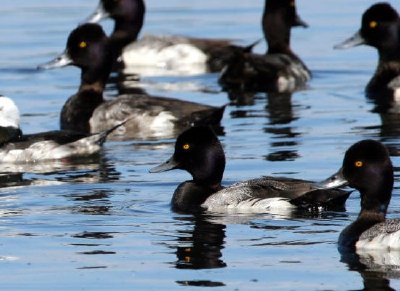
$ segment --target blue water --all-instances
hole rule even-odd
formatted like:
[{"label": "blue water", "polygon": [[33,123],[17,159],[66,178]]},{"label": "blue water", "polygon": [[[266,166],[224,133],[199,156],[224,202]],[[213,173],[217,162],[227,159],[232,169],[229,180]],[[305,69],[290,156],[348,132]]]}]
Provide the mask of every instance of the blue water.
[{"label": "blue water", "polygon": [[[288,217],[267,214],[254,216],[240,215],[197,217],[173,213],[169,208],[170,198],[178,183],[189,178],[189,174],[179,171],[149,175],[148,169],[169,157],[173,150],[174,140],[107,142],[100,158],[68,166],[60,164],[50,170],[38,167],[16,178],[15,185],[32,184],[28,186],[0,188],[0,289],[81,290],[117,289],[152,290],[198,290],[213,286],[215,290],[353,290],[376,284],[387,285],[400,290],[399,272],[400,254],[391,254],[389,271],[375,272],[356,271],[343,262],[337,250],[336,241],[341,230],[357,217],[359,209],[359,193],[354,193],[348,201],[345,212],[323,212],[318,215],[299,215]],[[390,148],[394,165],[399,165],[400,124],[370,111],[375,107],[363,96],[363,90],[376,67],[377,55],[373,48],[361,47],[342,51],[332,50],[333,45],[352,35],[359,27],[361,13],[375,1],[364,0],[298,0],[298,12],[310,25],[309,29],[293,29],[292,47],[312,70],[314,76],[307,89],[279,99],[261,93],[251,97],[242,105],[228,105],[223,121],[224,135],[220,137],[227,155],[227,166],[224,179],[226,184],[263,175],[277,175],[316,180],[326,178],[340,167],[344,151],[354,142],[366,138],[381,140]],[[21,128],[28,133],[57,129],[60,109],[67,98],[77,90],[79,71],[72,67],[55,71],[36,72],[35,65],[45,62],[63,50],[68,32],[97,6],[97,0],[41,1],[16,0],[3,2],[0,8],[0,93],[14,99],[22,114]],[[195,36],[233,38],[244,45],[261,38],[260,19],[264,1],[147,0],[148,13],[143,33],[180,34]],[[227,95],[219,90],[216,74],[186,77],[145,77],[142,82],[149,93],[218,105],[229,103]],[[395,189],[388,217],[400,217],[399,186],[399,170],[396,166]],[[104,28],[110,32],[111,22],[104,22]],[[260,45],[255,49],[262,53],[266,46]],[[398,8],[398,1],[388,1]]]}]

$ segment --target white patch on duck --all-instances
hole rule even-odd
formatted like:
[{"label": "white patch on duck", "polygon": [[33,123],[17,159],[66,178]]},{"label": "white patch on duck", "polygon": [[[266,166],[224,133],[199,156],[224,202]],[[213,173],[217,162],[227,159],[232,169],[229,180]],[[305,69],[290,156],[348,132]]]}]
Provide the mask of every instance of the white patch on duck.
[{"label": "white patch on duck", "polygon": [[286,215],[296,207],[288,201],[289,199],[278,197],[262,199],[254,198],[254,193],[252,193],[251,189],[246,187],[246,182],[239,182],[227,188],[225,188],[210,196],[201,206],[209,211],[213,212],[248,213],[272,213]]},{"label": "white patch on duck", "polygon": [[208,57],[204,52],[189,43],[183,38],[174,38],[147,36],[133,43],[125,48],[122,54],[122,60],[125,66],[124,73],[135,72],[144,75],[154,73],[149,67],[155,67],[155,71],[160,73],[163,71],[169,74],[185,75],[188,74],[202,74],[208,71],[206,64]]},{"label": "white patch on duck", "polygon": [[121,116],[117,115],[122,112],[114,113],[114,109],[117,110],[120,106],[114,106],[108,110],[101,110],[101,108],[96,109],[91,118],[90,121],[91,132],[100,132],[119,124],[124,120],[128,120],[125,124],[119,127],[109,135],[112,137],[132,137],[136,138],[161,137],[173,136],[174,134],[176,117],[172,113],[165,111],[159,112],[156,116],[154,113],[140,110],[130,112],[128,111]]},{"label": "white patch on duck", "polygon": [[20,122],[20,113],[18,108],[12,99],[9,98],[4,96],[0,96],[0,126],[3,127],[10,127],[19,128]]},{"label": "white patch on duck", "polygon": [[68,158],[74,156],[87,156],[96,153],[102,148],[98,141],[104,133],[100,133],[98,134],[92,135],[67,144],[61,145],[51,140],[36,142],[27,148],[21,149],[16,149],[13,143],[8,144],[0,149],[0,160],[4,163],[33,163],[41,161]]},{"label": "white patch on duck", "polygon": [[363,233],[362,234],[356,244],[356,249],[369,250],[400,250],[400,221],[392,219],[375,225]]}]

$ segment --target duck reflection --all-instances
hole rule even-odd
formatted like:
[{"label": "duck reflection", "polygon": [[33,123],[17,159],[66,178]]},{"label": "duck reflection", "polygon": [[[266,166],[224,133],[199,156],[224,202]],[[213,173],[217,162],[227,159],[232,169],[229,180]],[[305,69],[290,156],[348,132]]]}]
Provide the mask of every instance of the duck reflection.
[{"label": "duck reflection", "polygon": [[364,288],[359,290],[396,290],[390,286],[390,279],[400,279],[400,251],[384,251],[380,250],[374,251],[356,251],[356,252],[340,251],[341,257],[341,261],[347,264],[350,270],[359,272],[363,280]]},{"label": "duck reflection", "polygon": [[222,259],[222,251],[224,247],[225,231],[226,225],[215,223],[208,221],[206,215],[197,215],[194,217],[186,218],[178,218],[179,220],[184,219],[188,219],[194,223],[193,229],[187,230],[182,230],[178,231],[176,251],[177,260],[174,264],[177,269],[199,269],[222,268],[227,266],[225,262]]},{"label": "duck reflection", "polygon": [[279,149],[272,152],[265,157],[268,161],[283,161],[294,160],[299,157],[297,152],[298,144],[296,138],[301,135],[299,132],[295,132],[293,128],[290,124],[294,121],[298,119],[294,111],[291,99],[292,95],[291,93],[269,93],[267,97],[268,102],[265,108],[267,112],[270,121],[269,126],[265,128],[265,132],[271,134],[273,139],[277,139],[277,141],[271,143],[271,149]]},{"label": "duck reflection", "polygon": [[240,118],[257,117],[261,114],[253,109],[249,110],[244,110],[242,106],[247,106],[254,105],[260,100],[266,100],[266,105],[262,114],[269,120],[263,130],[263,131],[269,135],[273,141],[270,145],[271,152],[265,156],[265,159],[271,161],[289,161],[297,159],[299,156],[297,152],[298,146],[298,137],[301,136],[301,132],[296,132],[292,124],[295,120],[300,119],[296,113],[296,106],[293,106],[291,98],[293,93],[268,93],[264,95],[247,92],[231,92],[229,96],[231,104],[237,106],[238,110],[233,110],[231,114],[232,118]]}]

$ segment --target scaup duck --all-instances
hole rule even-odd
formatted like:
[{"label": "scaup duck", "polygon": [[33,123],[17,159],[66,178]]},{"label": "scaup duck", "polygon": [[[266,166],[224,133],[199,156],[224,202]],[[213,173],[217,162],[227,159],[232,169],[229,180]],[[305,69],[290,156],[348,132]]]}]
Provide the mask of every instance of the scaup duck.
[{"label": "scaup duck", "polygon": [[68,65],[75,65],[81,69],[81,83],[78,92],[69,98],[62,109],[60,119],[61,129],[87,133],[92,133],[106,130],[126,120],[129,120],[110,135],[113,139],[129,139],[133,138],[142,139],[168,137],[174,137],[179,132],[193,125],[211,124],[218,125],[223,115],[225,106],[215,107],[177,99],[139,94],[121,95],[107,102],[103,97],[104,88],[111,71],[112,64],[113,44],[105,34],[102,28],[96,24],[85,24],[72,31],[68,39],[65,52],[54,60],[38,67],[45,69],[60,67]]},{"label": "scaup duck", "polygon": [[400,103],[400,17],[396,10],[388,3],[378,3],[373,5],[365,11],[362,17],[361,28],[350,38],[334,47],[340,49],[348,48],[364,44],[374,47],[378,50],[379,58],[377,68],[372,78],[367,85],[365,90],[367,97],[374,99],[379,105],[386,105],[390,107],[393,102]]},{"label": "scaup duck", "polygon": [[138,35],[142,29],[145,13],[145,5],[143,0],[101,0],[95,12],[84,21],[89,22],[98,22],[105,18],[112,18],[115,22],[114,29],[110,37],[117,45],[116,51],[118,56],[120,56],[126,72],[142,73],[141,67],[145,68],[151,66],[163,69],[167,72],[182,74],[199,74],[207,72],[218,72],[224,67],[226,59],[239,47],[234,45],[230,40],[222,39],[195,38],[180,36],[165,36],[147,35],[138,40]]},{"label": "scaup duck", "polygon": [[171,203],[172,209],[179,212],[189,212],[204,209],[217,212],[262,212],[291,211],[297,206],[305,208],[323,206],[342,206],[350,194],[342,190],[331,189],[330,192],[316,189],[313,182],[295,179],[274,177],[263,177],[234,184],[228,187],[223,187],[221,183],[225,165],[225,155],[221,144],[212,130],[208,127],[193,127],[180,134],[176,141],[174,154],[169,160],[156,167],[150,169],[151,174],[176,169],[185,170],[191,174],[194,179],[180,184],[173,195]]},{"label": "scaup duck", "polygon": [[48,160],[55,160],[69,158],[79,158],[93,155],[99,152],[106,138],[115,128],[106,131],[91,135],[76,133],[68,131],[52,131],[40,133],[23,135],[19,125],[20,115],[17,107],[11,98],[0,96],[0,161],[3,163],[33,163]]},{"label": "scaup duck", "polygon": [[305,86],[306,82],[311,79],[311,72],[296,54],[290,49],[290,38],[291,28],[297,26],[307,27],[307,24],[301,20],[296,11],[295,0],[266,0],[262,23],[264,35],[268,45],[268,49],[266,54],[256,54],[251,52],[253,46],[252,45],[242,50],[236,50],[221,73],[219,80],[220,84],[224,90],[230,92],[235,91],[290,92]]},{"label": "scaup duck", "polygon": [[354,144],[346,151],[341,169],[334,175],[320,184],[326,187],[332,186],[337,187],[346,184],[360,192],[361,200],[361,210],[356,220],[344,229],[341,233],[338,242],[340,250],[370,250],[374,249],[387,250],[395,249],[400,250],[400,220],[396,219],[385,219],[393,188],[394,179],[392,163],[388,151],[384,145],[377,141],[371,140],[363,140]]}]

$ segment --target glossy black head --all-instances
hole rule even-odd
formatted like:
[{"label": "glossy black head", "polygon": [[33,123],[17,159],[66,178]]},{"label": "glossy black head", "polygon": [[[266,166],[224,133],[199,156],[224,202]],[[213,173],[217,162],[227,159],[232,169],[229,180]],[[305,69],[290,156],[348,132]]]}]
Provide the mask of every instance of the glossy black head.
[{"label": "glossy black head", "polygon": [[73,65],[83,68],[89,67],[100,62],[105,58],[107,41],[107,37],[102,29],[99,25],[95,24],[85,24],[73,30],[70,34],[67,41],[67,45],[66,52],[73,62]]},{"label": "glossy black head", "polygon": [[101,0],[101,4],[104,10],[108,13],[110,18],[117,20],[126,20],[124,21],[133,20],[140,20],[143,22],[145,11],[145,5],[143,0]]},{"label": "glossy black head", "polygon": [[363,140],[350,147],[346,152],[343,163],[342,170],[343,175],[351,187],[356,188],[361,194],[362,210],[372,210],[385,213],[390,200],[393,187],[393,169],[389,154],[385,146],[379,142],[372,140]]},{"label": "glossy black head", "polygon": [[301,19],[297,13],[296,5],[295,0],[266,0],[265,5],[262,21],[262,25],[264,36],[268,43],[269,47],[269,53],[281,53],[282,47],[286,46],[288,47],[290,43],[290,31],[292,27],[300,26],[307,27],[309,26]]},{"label": "glossy black head", "polygon": [[225,156],[222,146],[214,132],[208,127],[192,127],[178,136],[175,146],[175,150],[173,155],[170,160],[151,170],[151,172],[159,172],[174,169],[180,169],[188,171],[192,175],[194,182],[211,185],[220,184],[225,167]]},{"label": "glossy black head", "polygon": [[373,5],[363,13],[362,22],[360,33],[366,44],[373,46],[379,49],[381,48],[390,47],[399,43],[400,23],[399,15],[394,8],[387,3],[378,3]]}]

